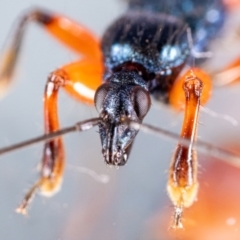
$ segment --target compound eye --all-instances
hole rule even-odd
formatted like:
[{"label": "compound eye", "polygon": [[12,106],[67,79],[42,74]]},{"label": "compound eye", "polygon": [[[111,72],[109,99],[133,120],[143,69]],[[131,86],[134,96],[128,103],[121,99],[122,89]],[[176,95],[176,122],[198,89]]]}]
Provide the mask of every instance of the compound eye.
[{"label": "compound eye", "polygon": [[134,87],[134,88],[132,92],[132,100],[134,108],[135,111],[139,119],[142,120],[145,116],[149,110],[151,103],[150,95],[149,94],[146,90],[141,87]]},{"label": "compound eye", "polygon": [[100,113],[102,111],[104,99],[105,99],[109,91],[109,84],[105,83],[106,84],[101,85],[96,91],[94,99],[95,106],[98,112]]}]

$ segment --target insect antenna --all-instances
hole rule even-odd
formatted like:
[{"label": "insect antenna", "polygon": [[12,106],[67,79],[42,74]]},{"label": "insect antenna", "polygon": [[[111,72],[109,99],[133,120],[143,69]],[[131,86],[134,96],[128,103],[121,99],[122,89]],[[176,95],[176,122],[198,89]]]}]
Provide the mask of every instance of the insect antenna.
[{"label": "insect antenna", "polygon": [[92,128],[98,124],[101,120],[100,118],[94,118],[79,122],[71,126],[64,128],[63,128],[58,131],[53,132],[49,134],[43,135],[29,140],[23,141],[19,143],[6,147],[0,149],[0,155],[11,152],[18,149],[22,148],[41,142],[46,141],[44,142],[49,141],[57,137],[65,135],[68,133],[78,131],[80,132],[88,130]]},{"label": "insect antenna", "polygon": [[[198,149],[201,153],[215,157],[229,164],[231,164],[237,167],[240,167],[240,158],[239,154],[232,151],[227,150],[206,142],[198,140],[194,143],[194,147]],[[188,139],[182,138],[176,133],[157,127],[147,124],[140,124],[136,122],[130,122],[129,124],[133,127],[138,129],[139,128],[143,131],[147,133],[155,135],[161,137],[161,136],[172,140],[176,140],[181,144],[185,146],[188,146],[191,141]]]},{"label": "insect antenna", "polygon": [[[89,130],[97,125],[102,120],[99,118],[92,118],[84,121],[78,122],[73,125],[51,133],[50,134],[44,135],[14,144],[0,149],[0,155],[2,155],[37,143],[45,141],[49,141],[57,137],[62,136],[68,133],[73,132],[79,131],[80,132],[84,131]],[[227,163],[235,166],[240,167],[240,156],[236,153],[216,146],[210,143],[198,140],[195,144],[195,146],[201,153],[215,157]],[[190,139],[186,139],[182,138],[176,133],[174,133],[168,130],[143,123],[141,124],[136,122],[123,119],[123,122],[138,130],[140,129],[146,133],[155,135],[159,137],[162,137],[177,141],[184,146],[188,146],[190,142]]]}]

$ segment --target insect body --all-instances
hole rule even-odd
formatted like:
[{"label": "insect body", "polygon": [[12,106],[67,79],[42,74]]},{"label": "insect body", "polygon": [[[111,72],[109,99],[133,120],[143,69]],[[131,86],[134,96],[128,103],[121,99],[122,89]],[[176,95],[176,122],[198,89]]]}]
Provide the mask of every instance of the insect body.
[{"label": "insect body", "polygon": [[[211,82],[202,70],[190,68],[183,77],[177,80],[183,68],[188,68],[193,52],[206,50],[208,41],[216,34],[223,23],[224,15],[224,9],[222,3],[216,0],[208,1],[206,5],[199,1],[170,2],[174,5],[173,11],[165,2],[157,1],[129,1],[129,11],[113,23],[106,31],[101,42],[85,28],[81,25],[63,16],[40,9],[34,9],[23,16],[16,31],[12,42],[3,55],[3,65],[0,70],[1,79],[11,80],[13,74],[17,58],[19,54],[26,24],[32,21],[39,23],[51,34],[70,48],[83,56],[80,60],[66,65],[51,73],[47,81],[44,94],[44,121],[46,134],[56,131],[60,128],[58,119],[57,106],[58,89],[62,88],[76,98],[86,103],[94,103],[100,115],[98,119],[93,119],[88,122],[90,128],[98,124],[102,147],[102,151],[105,162],[110,165],[121,166],[126,163],[135,137],[139,129],[132,126],[129,122],[141,123],[151,106],[150,94],[157,100],[178,107],[185,107],[185,115],[181,137],[190,140],[189,146],[179,143],[174,154],[170,168],[168,187],[169,194],[175,206],[175,227],[181,227],[181,219],[182,209],[191,205],[195,198],[198,190],[197,173],[197,160],[196,153],[193,148],[196,132],[200,102],[205,103],[209,96]],[[27,205],[33,194],[38,189],[44,194],[53,194],[61,184],[64,167],[64,149],[62,139],[59,137],[45,143],[43,153],[40,179],[30,190],[18,209],[20,213],[25,213]],[[175,10],[177,14],[173,16]]]},{"label": "insect body", "polygon": [[[127,118],[133,121],[141,122],[148,111],[150,106],[150,93],[154,93],[158,97],[167,101],[167,94],[174,80],[179,73],[184,64],[189,53],[189,49],[187,43],[187,37],[185,24],[179,23],[174,19],[164,17],[154,13],[136,12],[130,12],[118,20],[108,29],[103,38],[102,45],[106,69],[106,81],[96,93],[95,98],[95,103],[100,113],[104,115],[103,119],[107,118],[108,123],[100,124],[100,134],[103,146],[103,153],[107,163],[117,165],[124,165],[127,159],[121,160],[123,153],[127,150],[136,134],[136,130],[127,128],[126,130],[120,123],[121,118]],[[119,155],[120,159],[116,158],[116,160],[110,158],[115,155]],[[118,140],[117,135],[121,137]]]}]

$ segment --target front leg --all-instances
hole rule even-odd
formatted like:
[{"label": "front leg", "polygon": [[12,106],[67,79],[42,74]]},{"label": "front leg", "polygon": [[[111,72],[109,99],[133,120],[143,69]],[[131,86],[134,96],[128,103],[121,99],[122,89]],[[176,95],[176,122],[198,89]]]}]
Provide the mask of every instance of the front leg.
[{"label": "front leg", "polygon": [[[41,170],[40,174],[41,174],[40,184],[39,186],[42,194],[51,194],[58,190],[60,186],[62,181],[62,177],[64,166],[64,150],[63,145],[62,138],[57,138],[53,140],[46,143],[44,147],[43,154]],[[51,74],[48,79],[45,89],[44,98],[44,114],[45,134],[47,134],[59,130],[60,127],[58,117],[57,101],[59,89],[67,84],[67,79],[63,71],[59,70]]]},{"label": "front leg", "polygon": [[[180,81],[175,85],[182,85],[185,93],[185,114],[181,134],[181,138],[190,140],[190,143],[187,147],[179,142],[173,156],[172,161],[170,167],[170,171],[168,183],[167,188],[169,196],[173,203],[175,208],[173,228],[182,228],[181,217],[182,219],[182,212],[184,208],[191,206],[196,198],[198,190],[197,169],[197,154],[193,146],[195,141],[198,123],[198,115],[199,111],[200,103],[204,95],[209,94],[210,89],[206,87],[211,83],[204,85],[204,92],[203,89],[203,84],[211,80],[207,77],[199,79],[195,73],[199,73],[198,70],[191,70],[183,77],[182,81]],[[180,96],[175,95],[176,99]]]},{"label": "front leg", "polygon": [[[62,138],[57,138],[45,143],[44,147],[42,160],[40,174],[40,178],[33,186],[26,195],[19,207],[16,211],[19,213],[26,214],[26,209],[29,203],[35,192],[39,189],[43,195],[51,195],[55,193],[59,189],[61,185],[64,168],[64,162],[65,157],[63,143]],[[59,125],[57,103],[58,93],[60,88],[65,86],[66,82],[66,79],[60,69],[51,74],[48,79],[46,85],[44,95],[44,117],[45,133],[47,134],[55,131],[59,129]]]},{"label": "front leg", "polygon": [[[51,133],[60,129],[58,114],[58,107],[57,105],[59,89],[63,88],[67,92],[82,102],[93,104],[94,94],[101,82],[102,71],[101,63],[86,59],[84,59],[77,62],[71,63],[51,73],[47,81],[44,94],[44,118],[45,134]],[[26,208],[37,190],[39,190],[43,195],[50,196],[57,192],[61,186],[65,162],[65,158],[63,142],[61,137],[60,137],[45,143],[44,147],[39,180],[32,187],[25,196],[22,202],[16,211],[19,213],[26,214]]]}]

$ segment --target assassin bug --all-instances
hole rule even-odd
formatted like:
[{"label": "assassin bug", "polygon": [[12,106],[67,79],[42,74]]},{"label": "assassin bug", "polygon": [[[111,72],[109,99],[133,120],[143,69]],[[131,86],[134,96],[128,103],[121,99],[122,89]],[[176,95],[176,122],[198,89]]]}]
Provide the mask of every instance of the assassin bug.
[{"label": "assassin bug", "polygon": [[[14,37],[13,42],[3,55],[3,62],[2,79],[9,79],[12,75],[18,55],[24,28],[28,22],[35,21],[44,27],[48,31],[71,48],[85,56],[77,62],[64,66],[50,75],[47,82],[45,92],[45,134],[51,133],[59,129],[57,114],[57,96],[59,88],[63,88],[75,97],[86,103],[92,103],[94,98],[96,106],[100,113],[98,121],[105,162],[112,165],[120,166],[126,163],[131,148],[132,142],[137,133],[137,129],[126,124],[126,119],[140,124],[148,111],[151,103],[149,92],[158,100],[173,105],[183,106],[184,98],[182,87],[184,85],[186,96],[185,120],[183,125],[182,138],[191,139],[189,146],[179,144],[172,161],[168,186],[169,194],[175,206],[175,227],[181,227],[181,216],[183,208],[191,205],[195,198],[198,189],[196,160],[195,151],[191,148],[195,140],[199,105],[207,100],[210,90],[210,82],[206,74],[200,70],[191,68],[179,81],[175,81],[185,65],[186,67],[193,50],[204,51],[207,43],[216,33],[223,22],[224,10],[223,4],[219,1],[208,1],[209,5],[203,6],[202,13],[204,17],[207,10],[215,9],[219,16],[215,23],[206,21],[205,25],[198,25],[200,16],[190,14],[189,20],[183,19],[186,9],[180,4],[183,8],[175,18],[171,12],[166,11],[172,7],[168,6],[162,13],[158,11],[159,3],[130,1],[130,11],[114,23],[106,32],[102,41],[102,47],[103,57],[100,50],[98,40],[83,27],[62,16],[39,9],[31,11],[24,16],[21,21]],[[38,189],[44,193],[51,193],[58,189],[61,183],[64,163],[63,143],[60,137],[45,143],[41,173],[41,178],[28,193],[18,210],[24,213],[29,200],[34,192]],[[198,31],[206,30],[211,35],[198,38]],[[194,9],[202,6],[198,1],[191,1],[196,5]],[[93,126],[97,122],[93,119],[89,124]],[[190,44],[189,38],[193,38],[194,46]],[[176,6],[173,10],[177,9],[177,3],[170,2]],[[103,66],[102,57],[105,63],[105,71]],[[88,81],[91,77],[95,81]],[[102,79],[106,82],[101,85]]]}]

